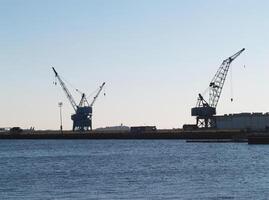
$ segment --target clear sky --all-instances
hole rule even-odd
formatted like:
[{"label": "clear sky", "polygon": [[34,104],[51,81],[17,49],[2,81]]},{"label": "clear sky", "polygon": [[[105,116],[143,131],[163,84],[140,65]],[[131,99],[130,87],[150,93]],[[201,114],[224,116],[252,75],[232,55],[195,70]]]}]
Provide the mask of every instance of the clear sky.
[{"label": "clear sky", "polygon": [[[159,128],[179,128],[185,123],[194,123],[195,119],[190,116],[190,108],[196,105],[197,94],[204,91],[223,60],[244,47],[246,51],[232,63],[232,80],[229,74],[217,109],[218,114],[245,112],[269,112],[268,76],[269,72],[269,1],[263,0],[225,0],[219,1],[209,0],[48,0],[0,0],[0,89],[1,93],[0,104],[0,127],[19,126],[26,128],[33,126],[37,129],[59,129],[59,113],[58,102],[63,101],[64,130],[72,127],[70,116],[73,110],[60,86],[53,85],[54,77],[51,66],[55,67],[63,78],[82,91],[90,95],[104,80],[107,84],[105,90],[106,96],[101,95],[94,106],[93,127],[99,127],[119,125],[155,125]],[[67,84],[75,99],[79,101],[80,95]],[[229,101],[232,95],[235,101]]]}]

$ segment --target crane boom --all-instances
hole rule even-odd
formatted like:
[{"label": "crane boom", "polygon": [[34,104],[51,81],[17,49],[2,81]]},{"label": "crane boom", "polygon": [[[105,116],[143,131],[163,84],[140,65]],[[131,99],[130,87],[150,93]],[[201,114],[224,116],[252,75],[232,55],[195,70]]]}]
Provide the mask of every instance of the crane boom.
[{"label": "crane boom", "polygon": [[96,95],[93,99],[92,104],[91,102],[90,107],[92,107],[99,95],[103,88],[105,84],[105,82],[103,82],[98,91]]},{"label": "crane boom", "polygon": [[58,80],[67,97],[70,102],[72,106],[76,113],[77,110],[77,106],[74,100],[74,99],[69,91],[65,85],[65,84],[60,77],[54,67],[52,67],[53,70],[55,74],[55,76]]},{"label": "crane boom", "polygon": [[224,60],[221,65],[217,72],[213,78],[209,85],[210,90],[209,95],[209,106],[216,108],[219,101],[220,97],[224,84],[226,78],[230,65],[245,49],[244,47],[243,49],[242,49],[230,57]]}]

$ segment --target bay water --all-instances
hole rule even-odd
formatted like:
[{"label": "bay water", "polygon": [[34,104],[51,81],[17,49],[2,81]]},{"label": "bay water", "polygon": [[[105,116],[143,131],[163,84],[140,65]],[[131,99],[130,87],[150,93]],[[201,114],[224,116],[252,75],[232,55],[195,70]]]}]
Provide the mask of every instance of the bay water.
[{"label": "bay water", "polygon": [[269,199],[269,145],[249,145],[245,143],[187,143],[181,140],[0,140],[0,199],[25,199],[29,200],[46,199],[128,199],[209,199]]}]

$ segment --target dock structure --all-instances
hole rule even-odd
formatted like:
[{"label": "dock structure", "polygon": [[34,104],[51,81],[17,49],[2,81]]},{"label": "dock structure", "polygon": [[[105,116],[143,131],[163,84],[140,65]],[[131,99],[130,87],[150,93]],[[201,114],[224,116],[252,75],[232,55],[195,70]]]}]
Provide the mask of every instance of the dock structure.
[{"label": "dock structure", "polygon": [[239,139],[243,139],[247,138],[247,133],[240,130],[203,130],[185,131],[182,129],[166,129],[162,130],[158,129],[153,129],[149,130],[136,132],[128,131],[84,131],[80,134],[76,131],[31,131],[13,132],[7,131],[9,132],[2,132],[0,135],[0,139],[197,139],[229,139],[234,140]]}]

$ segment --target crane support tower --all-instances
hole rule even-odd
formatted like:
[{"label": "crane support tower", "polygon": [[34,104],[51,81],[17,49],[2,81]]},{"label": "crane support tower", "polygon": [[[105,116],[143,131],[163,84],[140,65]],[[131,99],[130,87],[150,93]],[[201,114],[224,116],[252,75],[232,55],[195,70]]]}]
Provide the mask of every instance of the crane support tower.
[{"label": "crane support tower", "polygon": [[209,101],[206,101],[202,95],[198,93],[198,99],[197,103],[195,107],[191,109],[191,114],[192,116],[196,116],[196,124],[198,128],[215,128],[216,126],[216,121],[214,115],[216,115],[216,109],[224,84],[229,68],[231,64],[245,49],[246,48],[244,48],[239,51],[230,57],[224,60],[219,68],[217,72],[211,81],[209,85]]},{"label": "crane support tower", "polygon": [[53,66],[52,68],[53,70],[56,78],[57,78],[69,101],[75,112],[75,114],[71,115],[71,119],[73,120],[73,131],[82,131],[89,130],[89,126],[92,131],[92,108],[95,102],[103,88],[105,84],[105,82],[101,85],[98,91],[91,104],[88,103],[85,93],[81,93],[81,99],[78,105],[76,103],[73,97],[67,88],[65,84]]}]

